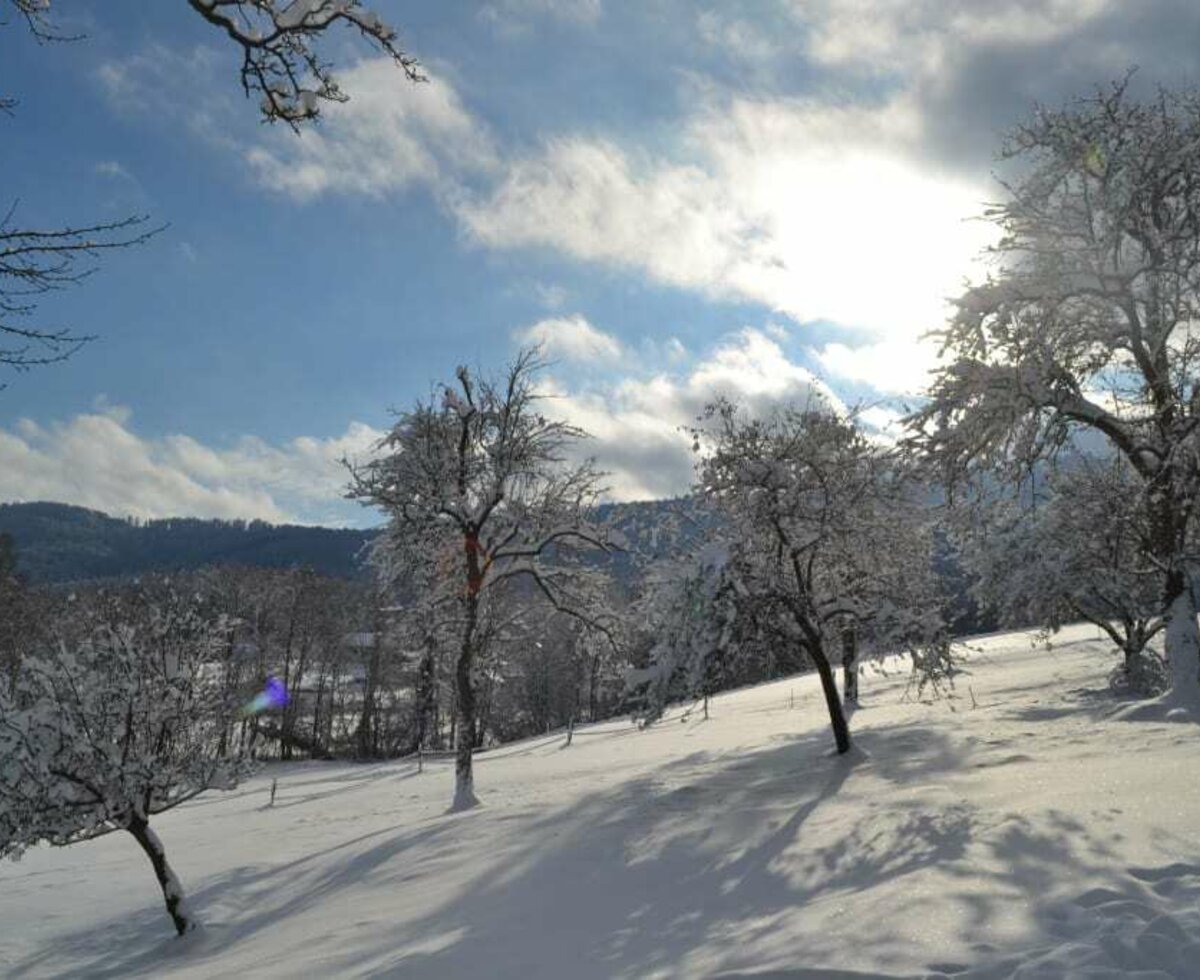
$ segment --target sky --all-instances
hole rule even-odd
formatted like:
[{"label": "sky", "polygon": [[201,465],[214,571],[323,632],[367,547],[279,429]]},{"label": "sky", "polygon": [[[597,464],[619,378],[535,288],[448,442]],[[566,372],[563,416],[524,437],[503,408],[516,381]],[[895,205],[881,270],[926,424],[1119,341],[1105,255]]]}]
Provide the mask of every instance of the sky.
[{"label": "sky", "polygon": [[16,226],[45,228],[146,214],[162,231],[141,247],[105,255],[85,282],[39,303],[41,325],[66,325],[97,338],[64,363],[4,377],[0,398],[0,501],[57,500],[139,518],[185,515],[370,526],[381,516],[344,499],[344,457],[362,459],[395,418],[463,365],[497,371],[525,344],[540,342],[551,364],[542,378],[547,410],[582,425],[616,499],[647,499],[686,491],[694,463],[684,428],[717,393],[763,408],[819,392],[853,407],[885,434],[926,385],[948,299],[987,270],[981,255],[994,234],[979,216],[999,195],[1001,137],[1039,102],[1055,105],[1137,68],[1134,87],[1193,85],[1200,9],[1188,0],[638,0],[507,0],[425,3],[371,0],[430,79],[416,86],[344,31],[329,36],[324,48],[349,99],[301,134],[263,124],[238,85],[239,54],[180,0],[53,0],[53,14],[80,41],[39,45],[12,15],[0,27],[0,94],[20,99],[12,117],[0,117],[0,180]]}]

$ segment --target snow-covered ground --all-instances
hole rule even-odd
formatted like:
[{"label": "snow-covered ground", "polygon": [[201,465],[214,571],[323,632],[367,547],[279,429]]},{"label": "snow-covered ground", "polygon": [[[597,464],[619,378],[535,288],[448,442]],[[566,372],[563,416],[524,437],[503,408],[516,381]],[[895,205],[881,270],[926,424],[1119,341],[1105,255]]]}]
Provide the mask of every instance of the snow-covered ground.
[{"label": "snow-covered ground", "polygon": [[[711,976],[1200,977],[1200,731],[1190,722],[1121,720],[1105,684],[1114,656],[1092,627],[1065,630],[1048,653],[1020,635],[977,640],[954,700],[903,704],[904,674],[863,677],[864,706],[852,719],[861,755],[836,759],[815,677],[787,680],[715,698],[709,720],[677,711],[648,731],[617,721],[579,729],[568,748],[561,735],[514,744],[479,757],[476,780],[484,808],[446,816],[453,786],[449,766],[299,764],[277,767],[232,793],[209,795],[158,819],[155,824],[206,928],[180,941],[174,938],[149,866],[133,839],[121,833],[69,849],[40,849],[0,868],[0,976],[221,976],[588,977]],[[265,808],[272,774],[280,779],[276,805]]]}]

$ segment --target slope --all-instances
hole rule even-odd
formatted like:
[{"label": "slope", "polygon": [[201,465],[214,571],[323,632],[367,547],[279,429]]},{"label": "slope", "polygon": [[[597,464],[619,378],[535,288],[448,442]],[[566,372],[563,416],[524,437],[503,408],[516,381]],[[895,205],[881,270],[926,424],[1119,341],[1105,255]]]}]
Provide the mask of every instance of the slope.
[{"label": "slope", "polygon": [[[0,868],[0,975],[142,976],[673,977],[768,975],[793,977],[1134,975],[1192,977],[1200,951],[1200,768],[1192,724],[1118,719],[1104,680],[1113,658],[1092,627],[1066,630],[1048,652],[1018,634],[975,640],[956,699],[931,703],[902,702],[903,672],[864,678],[864,705],[853,718],[861,753],[842,759],[831,756],[818,691],[811,676],[733,692],[713,700],[710,720],[678,710],[646,732],[617,721],[579,729],[570,748],[559,734],[481,754],[476,777],[484,808],[446,817],[452,776],[445,766],[297,764],[277,767],[230,794],[207,796],[160,819],[157,828],[207,927],[181,941],[172,938],[148,867],[133,842],[118,834],[67,850],[41,849]],[[266,807],[271,777],[280,779],[276,806]]]}]

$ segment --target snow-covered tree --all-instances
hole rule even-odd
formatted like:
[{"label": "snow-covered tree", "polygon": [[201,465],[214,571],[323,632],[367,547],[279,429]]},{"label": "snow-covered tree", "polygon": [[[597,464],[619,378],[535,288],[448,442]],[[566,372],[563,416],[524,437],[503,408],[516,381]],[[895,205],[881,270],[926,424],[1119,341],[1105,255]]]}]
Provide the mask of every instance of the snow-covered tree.
[{"label": "snow-covered tree", "polygon": [[1123,679],[1133,689],[1150,693],[1163,679],[1157,655],[1147,650],[1147,643],[1166,626],[1162,614],[1162,573],[1145,556],[1151,533],[1146,511],[1145,486],[1121,456],[1108,458],[1074,457],[1043,480],[1044,492],[988,502],[985,524],[967,538],[968,567],[977,580],[973,590],[981,603],[996,612],[1002,624],[1016,626],[1037,625],[1050,633],[1070,622],[1085,620],[1102,629],[1124,653]]},{"label": "snow-covered tree", "polygon": [[612,617],[592,604],[600,591],[586,587],[594,571],[581,561],[587,552],[607,551],[613,543],[594,515],[600,480],[591,462],[571,464],[567,457],[585,434],[578,427],[542,416],[534,380],[541,365],[536,349],[521,352],[500,379],[480,377],[460,366],[456,385],[444,385],[439,397],[420,402],[404,413],[380,444],[378,457],[352,469],[351,497],[384,509],[391,522],[376,546],[399,555],[391,564],[424,563],[429,584],[422,599],[448,612],[457,652],[455,671],[457,700],[456,781],[453,809],[475,807],[472,758],[478,735],[478,674],[490,641],[503,627],[504,615],[497,607],[518,595],[525,604],[543,603],[606,634]]},{"label": "snow-covered tree", "polygon": [[64,846],[118,830],[130,832],[149,858],[175,929],[182,935],[196,924],[159,838],[151,828],[149,819],[211,788],[230,788],[247,766],[243,756],[222,745],[220,736],[232,706],[215,671],[226,627],[200,615],[183,599],[166,604],[114,601],[101,610],[84,610],[62,630],[56,647],[21,659],[13,685],[0,687],[0,856],[19,856],[23,849],[40,842]]},{"label": "snow-covered tree", "polygon": [[261,114],[268,121],[281,120],[294,127],[318,117],[322,102],[345,102],[347,97],[338,86],[330,64],[323,59],[317,44],[335,26],[342,25],[356,32],[363,41],[390,57],[410,81],[424,80],[416,60],[399,48],[397,31],[360,0],[186,0],[192,9],[222,32],[242,50],[241,83],[247,96],[259,94]]},{"label": "snow-covered tree", "polygon": [[913,444],[941,465],[948,481],[986,467],[1027,469],[1086,430],[1103,435],[1145,483],[1151,556],[1163,575],[1162,611],[1167,620],[1166,645],[1173,676],[1172,697],[1200,709],[1200,643],[1186,545],[1200,481],[1200,339],[1195,330],[1200,301],[1200,94],[1162,90],[1148,102],[1133,98],[1128,79],[1057,109],[1040,108],[1010,136],[1002,154],[1019,167],[1002,200],[984,213],[1002,233],[992,252],[994,272],[957,299],[957,312],[941,335],[947,361],[937,374],[926,405],[910,417]]},{"label": "snow-covered tree", "polygon": [[933,538],[927,522],[919,521],[920,501],[896,454],[867,439],[852,422],[823,405],[780,408],[761,418],[748,417],[729,401],[719,401],[708,409],[696,439],[707,450],[699,465],[699,493],[718,508],[737,587],[728,594],[737,601],[739,630],[755,636],[767,632],[801,651],[819,675],[839,753],[850,750],[850,734],[832,668],[839,645],[846,662],[851,702],[857,697],[856,662],[860,645],[875,651],[947,649],[941,602],[932,570]]}]

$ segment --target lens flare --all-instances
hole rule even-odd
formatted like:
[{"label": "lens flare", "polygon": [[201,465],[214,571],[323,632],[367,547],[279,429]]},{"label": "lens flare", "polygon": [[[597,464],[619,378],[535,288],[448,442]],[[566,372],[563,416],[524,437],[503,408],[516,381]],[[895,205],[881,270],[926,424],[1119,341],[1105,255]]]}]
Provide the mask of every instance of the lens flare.
[{"label": "lens flare", "polygon": [[285,687],[279,679],[273,676],[269,676],[263,690],[242,708],[243,713],[248,715],[257,714],[275,708],[283,707],[288,701],[288,695]]}]

